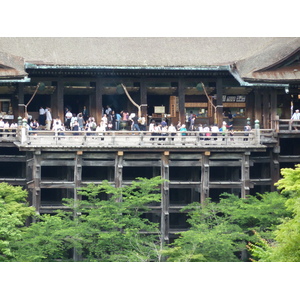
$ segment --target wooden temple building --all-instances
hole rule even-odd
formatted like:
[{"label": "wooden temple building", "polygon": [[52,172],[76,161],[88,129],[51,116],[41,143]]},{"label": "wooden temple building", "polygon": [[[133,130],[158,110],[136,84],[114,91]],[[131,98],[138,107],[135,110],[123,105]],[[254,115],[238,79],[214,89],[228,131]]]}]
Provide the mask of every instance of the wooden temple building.
[{"label": "wooden temple building", "polygon": [[[216,201],[223,192],[233,193],[241,197],[274,190],[274,184],[280,177],[280,169],[300,163],[299,131],[296,123],[290,123],[291,116],[295,109],[300,109],[300,38],[103,38],[7,38],[0,38],[0,114],[5,122],[19,122],[17,133],[9,132],[0,136],[0,180],[15,185],[20,185],[29,191],[29,201],[39,213],[51,213],[62,205],[62,198],[67,197],[77,198],[76,189],[91,182],[98,183],[105,179],[118,186],[128,184],[137,177],[148,177],[160,176],[168,180],[162,187],[162,204],[153,207],[147,216],[150,220],[160,222],[163,236],[166,243],[176,232],[187,229],[186,215],[179,210],[192,201],[203,201],[208,197]],[[203,139],[197,131],[165,138],[153,137],[147,131],[134,134],[125,130],[105,133],[101,136],[88,136],[84,131],[75,137],[68,133],[62,138],[44,129],[35,135],[27,133],[20,121],[26,111],[34,118],[38,118],[40,106],[51,108],[53,118],[64,119],[66,106],[75,114],[82,112],[84,105],[99,124],[105,108],[109,106],[115,111],[138,112],[137,108],[118,88],[123,83],[131,97],[140,108],[148,124],[153,120],[158,122],[164,118],[175,125],[179,122],[188,124],[188,114],[196,114],[195,126],[217,123],[220,128],[223,121],[228,122],[228,112],[232,111],[234,135]],[[245,124],[251,124],[252,132],[247,136],[243,133]]]}]

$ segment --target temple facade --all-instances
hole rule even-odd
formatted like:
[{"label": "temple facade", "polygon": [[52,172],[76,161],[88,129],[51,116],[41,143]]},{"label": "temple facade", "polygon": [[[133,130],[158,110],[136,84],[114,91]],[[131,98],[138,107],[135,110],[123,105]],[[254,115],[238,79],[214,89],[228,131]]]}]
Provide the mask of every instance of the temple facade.
[{"label": "temple facade", "polygon": [[[274,183],[280,179],[280,168],[293,167],[300,162],[299,134],[298,123],[290,120],[296,109],[300,109],[300,66],[299,62],[300,38],[0,38],[0,107],[3,123],[18,123],[16,131],[2,129],[0,140],[0,181],[22,186],[29,191],[29,201],[39,213],[51,213],[62,205],[62,198],[78,197],[76,189],[91,182],[98,183],[105,179],[117,186],[128,184],[136,178],[160,176],[167,180],[161,188],[162,203],[153,207],[146,217],[161,224],[162,235],[167,243],[176,232],[187,229],[186,215],[179,211],[187,204],[196,201],[202,202],[207,198],[217,201],[222,192],[233,193],[241,197],[275,190]],[[67,131],[62,138],[52,130],[41,127],[34,135],[25,128],[22,119],[39,119],[40,108],[50,108],[53,117],[65,121],[66,109],[77,115],[85,110],[99,124],[108,106],[116,113],[126,112],[145,116],[147,126],[143,132],[132,132],[129,121],[120,122],[118,130],[92,135],[82,132],[76,137]],[[168,125],[185,124],[188,131],[185,137],[181,134],[153,137],[149,131],[150,122],[160,123],[163,119]],[[220,128],[224,122],[233,126],[226,135],[200,136],[199,126],[216,124]],[[248,136],[244,131],[247,124],[252,129]],[[190,114],[195,118],[191,127]]]}]

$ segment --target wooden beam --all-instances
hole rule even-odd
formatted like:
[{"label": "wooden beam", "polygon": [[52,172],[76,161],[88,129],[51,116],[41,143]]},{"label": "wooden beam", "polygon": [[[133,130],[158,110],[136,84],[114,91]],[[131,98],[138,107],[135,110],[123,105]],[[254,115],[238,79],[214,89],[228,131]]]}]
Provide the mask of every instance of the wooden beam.
[{"label": "wooden beam", "polygon": [[185,99],[184,86],[183,79],[179,79],[178,84],[178,89],[179,107],[179,121],[183,124],[185,124]]}]

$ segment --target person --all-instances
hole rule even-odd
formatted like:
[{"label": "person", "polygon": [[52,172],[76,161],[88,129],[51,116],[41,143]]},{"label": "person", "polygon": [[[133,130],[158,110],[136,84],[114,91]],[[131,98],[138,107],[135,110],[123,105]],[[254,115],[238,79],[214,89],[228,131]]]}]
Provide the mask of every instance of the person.
[{"label": "person", "polygon": [[53,120],[52,129],[54,131],[62,131],[62,123],[60,119],[59,118],[58,116],[57,118]]},{"label": "person", "polygon": [[[245,130],[244,136],[249,136],[249,133],[247,132],[251,131],[251,126],[248,124],[244,126],[244,132]],[[248,139],[249,138],[244,138],[244,141],[247,141]]]},{"label": "person", "polygon": [[70,110],[67,109],[67,111],[65,115],[65,125],[67,129],[71,130],[71,119],[73,115]]},{"label": "person", "polygon": [[73,114],[71,118],[70,125],[71,130],[72,130],[75,122],[75,121],[79,122],[78,121],[76,114]]},{"label": "person", "polygon": [[[4,130],[5,132],[9,132],[9,128],[10,126],[8,121],[5,121],[4,126]],[[9,136],[8,134],[7,137]]]},{"label": "person", "polygon": [[140,128],[138,122],[138,118],[135,113],[132,113],[130,118],[132,122],[132,125],[131,130],[135,131],[134,130],[140,131]]},{"label": "person", "polygon": [[46,129],[49,130],[51,129],[52,117],[51,110],[48,106],[46,109]]},{"label": "person", "polygon": [[30,126],[32,130],[37,130],[39,128],[39,124],[37,120],[35,118],[34,120],[30,122]]},{"label": "person", "polygon": [[138,119],[140,129],[142,130],[140,131],[146,131],[146,119],[144,115],[142,115],[141,118]]},{"label": "person", "polygon": [[41,106],[39,110],[39,119],[38,121],[41,126],[45,126],[46,125],[45,120],[46,120],[45,109]]},{"label": "person", "polygon": [[85,107],[87,106],[83,106],[82,115],[82,116],[84,120],[84,122],[88,122],[87,121],[89,117],[89,113],[87,108]]},{"label": "person", "polygon": [[115,130],[119,130],[120,128],[120,122],[122,117],[121,116],[119,113],[116,113],[115,129]]},{"label": "person", "polygon": [[[15,133],[18,127],[18,124],[16,122],[12,122],[10,125],[10,129],[12,133],[13,131]],[[15,137],[17,135],[14,134],[11,136]]]},{"label": "person", "polygon": [[167,126],[167,123],[165,119],[162,119],[161,126],[162,128]]},{"label": "person", "polygon": [[189,121],[190,123],[189,127],[189,131],[193,131],[194,129],[195,120],[195,116],[192,114],[190,117]]},{"label": "person", "polygon": [[129,113],[125,111],[121,111],[121,113],[120,113],[122,117],[123,121],[127,121],[129,116]]},{"label": "person", "polygon": [[230,110],[229,110],[227,115],[228,117],[228,125],[230,126],[231,125],[230,131],[231,129],[232,131],[233,123],[233,116]]},{"label": "person", "polygon": [[79,135],[78,130],[79,132],[79,125],[77,120],[76,119],[72,125],[72,131],[73,131],[77,132],[72,134],[75,136],[76,135]]},{"label": "person", "polygon": [[[300,114],[298,109],[296,109],[291,118],[292,125],[293,124],[295,120],[297,125],[298,124],[297,120],[298,122],[300,119]],[[298,127],[294,126],[294,130],[297,130],[297,128]]]},{"label": "person", "polygon": [[171,134],[171,136],[175,136],[176,135],[176,131],[177,131],[175,126],[171,123],[169,127],[168,128],[168,132],[172,133]]},{"label": "person", "polygon": [[[110,131],[111,130],[115,130],[116,126],[115,128],[116,119],[116,115],[114,110],[113,109],[110,115],[109,114],[108,123],[108,127],[110,127]],[[109,124],[110,121],[111,125],[111,127]]]},{"label": "person", "polygon": [[96,132],[100,133],[98,132],[105,132],[106,130],[106,125],[102,120],[98,126],[97,125]]},{"label": "person", "polygon": [[106,107],[105,113],[108,117],[109,114],[111,114],[112,110],[108,104]]},{"label": "person", "polygon": [[84,125],[84,121],[85,123],[83,116],[82,112],[81,114],[80,112],[77,116],[78,126],[79,124],[80,131],[83,131]]},{"label": "person", "polygon": [[186,136],[187,135],[186,132],[187,131],[186,126],[187,125],[183,124],[182,125],[179,131],[180,131],[182,136]]},{"label": "person", "polygon": [[[219,131],[219,129],[217,125],[218,124],[215,124],[211,126],[211,130],[212,134],[211,135],[213,136],[217,136]],[[214,140],[217,140],[217,138],[214,138]]]},{"label": "person", "polygon": [[176,126],[177,131],[179,131],[181,127],[181,125],[182,125],[180,121],[179,120]]},{"label": "person", "polygon": [[105,114],[104,114],[101,119],[105,124],[106,128],[107,127],[108,121],[107,115]]}]

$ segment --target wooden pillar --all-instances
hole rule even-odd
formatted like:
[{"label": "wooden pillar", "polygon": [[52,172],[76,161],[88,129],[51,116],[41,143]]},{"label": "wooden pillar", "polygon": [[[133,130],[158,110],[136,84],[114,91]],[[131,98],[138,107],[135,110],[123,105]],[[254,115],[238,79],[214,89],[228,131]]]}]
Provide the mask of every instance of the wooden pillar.
[{"label": "wooden pillar", "polygon": [[147,97],[147,89],[145,80],[141,80],[140,83],[140,88],[141,110],[141,114],[145,116],[146,120],[147,124],[148,123],[147,108],[148,108]]},{"label": "wooden pillar", "polygon": [[262,123],[262,107],[261,98],[261,94],[259,89],[255,89],[254,94],[255,97],[254,102],[254,121],[257,120],[259,120],[260,124]]},{"label": "wooden pillar", "polygon": [[[24,83],[18,83],[18,104],[24,104]],[[18,116],[21,116],[23,118],[25,116],[24,111],[25,113],[25,109],[24,106],[18,106]]]},{"label": "wooden pillar", "polygon": [[280,179],[280,166],[279,161],[280,147],[278,143],[273,149],[272,153],[270,150],[270,156],[271,160],[270,161],[270,176],[272,181],[270,189],[271,191],[275,191],[276,189],[277,188],[273,185]]},{"label": "wooden pillar", "polygon": [[[74,194],[73,198],[75,203],[81,200],[83,198],[77,192],[77,188],[81,187],[82,177],[82,156],[83,152],[81,151],[77,151],[76,155],[75,153],[74,172]],[[76,248],[74,248],[73,251],[73,258],[74,262],[81,261],[82,259],[82,257],[78,252]],[[75,209],[73,213],[74,215],[74,219],[77,220],[78,216],[78,211]],[[77,206],[78,205],[74,206],[77,207]]]},{"label": "wooden pillar", "polygon": [[56,88],[55,92],[51,97],[51,105],[50,105],[52,116],[53,119],[57,117],[59,117],[62,122],[64,122],[64,83],[62,79],[59,79],[56,84]]},{"label": "wooden pillar", "polygon": [[246,152],[242,155],[241,164],[241,179],[242,183],[241,192],[241,197],[244,198],[248,195],[249,195],[250,189],[250,161],[249,163],[250,152]]},{"label": "wooden pillar", "polygon": [[114,178],[115,183],[115,187],[118,188],[122,187],[123,168],[123,155],[124,155],[123,151],[118,151],[115,157],[115,180]]},{"label": "wooden pillar", "polygon": [[162,154],[161,161],[161,178],[167,180],[163,182],[161,189],[161,193],[162,197],[161,202],[161,225],[162,243],[168,243],[169,241],[169,153],[170,152],[166,151]]},{"label": "wooden pillar", "polygon": [[218,127],[220,127],[222,126],[223,118],[223,102],[222,98],[223,94],[223,85],[222,78],[218,78],[216,84],[216,96],[217,94],[216,109],[217,121]]},{"label": "wooden pillar", "polygon": [[185,124],[185,98],[184,87],[183,80],[181,79],[179,79],[178,84],[178,89],[179,107],[179,121],[183,124]]},{"label": "wooden pillar", "polygon": [[95,116],[96,123],[99,124],[101,120],[102,116],[102,109],[103,105],[102,103],[103,89],[104,87],[103,82],[100,77],[96,79],[95,97],[95,111],[93,115]]},{"label": "wooden pillar", "polygon": [[41,153],[39,150],[35,152],[33,156],[33,165],[32,169],[33,175],[32,174],[33,180],[32,199],[32,206],[35,207],[35,208],[38,213],[40,212],[41,200],[41,192],[40,188],[41,178]]},{"label": "wooden pillar", "polygon": [[205,199],[209,197],[209,178],[210,174],[209,165],[209,158],[210,152],[206,151],[202,156],[201,177],[201,194],[200,198],[201,204],[204,204]]},{"label": "wooden pillar", "polygon": [[269,93],[267,89],[265,89],[262,94],[263,98],[262,102],[263,104],[263,122],[261,128],[267,129],[270,128],[270,100]]},{"label": "wooden pillar", "polygon": [[272,107],[270,108],[271,112],[271,129],[276,129],[276,125],[277,109],[277,90],[273,89],[271,91],[270,106]]}]

